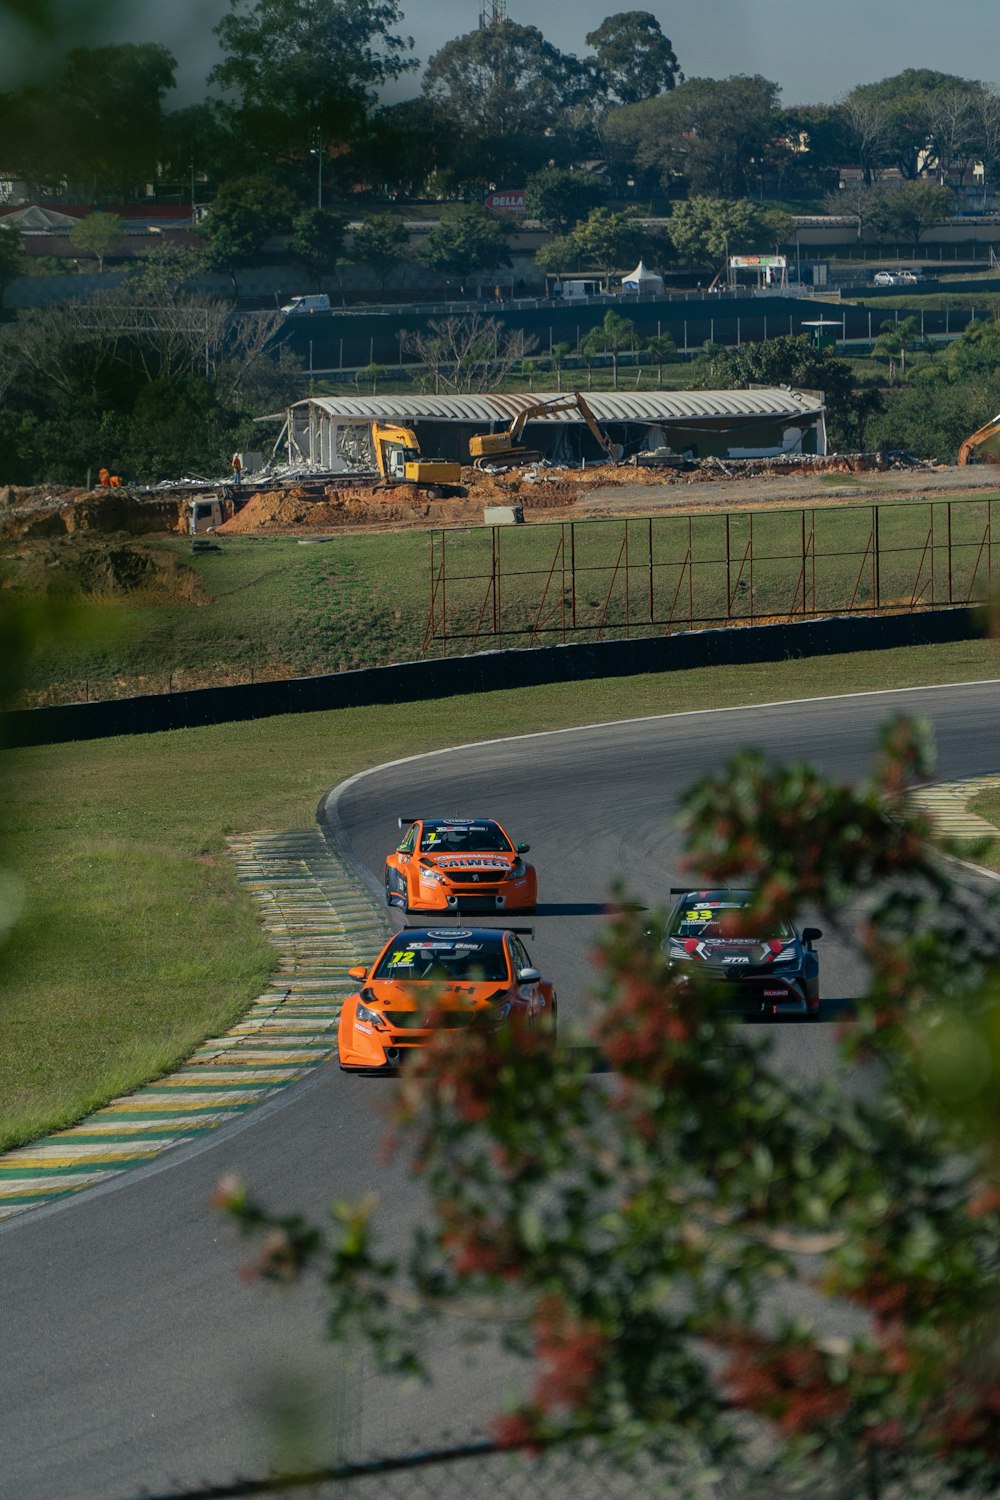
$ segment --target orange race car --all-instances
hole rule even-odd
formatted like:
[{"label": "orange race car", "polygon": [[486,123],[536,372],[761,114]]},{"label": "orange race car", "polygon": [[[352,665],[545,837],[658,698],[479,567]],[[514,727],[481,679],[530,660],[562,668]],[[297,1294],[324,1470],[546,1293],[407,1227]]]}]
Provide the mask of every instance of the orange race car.
[{"label": "orange race car", "polygon": [[554,1036],[557,998],[552,984],[542,980],[521,941],[521,935],[533,935],[533,928],[432,929],[406,928],[393,934],[370,969],[363,965],[349,969],[349,975],[363,986],[343,1003],[337,1035],[341,1069],[386,1072],[397,1070],[408,1051],[425,1043],[436,1028],[454,1029],[480,1025],[492,1030],[519,1022],[544,1027]]},{"label": "orange race car", "polygon": [[508,911],[533,912],[537,902],[536,870],[522,858],[530,847],[527,843],[514,844],[499,823],[488,819],[419,819],[399,817],[399,827],[408,829],[400,845],[385,861],[386,904],[407,910],[485,912]]}]

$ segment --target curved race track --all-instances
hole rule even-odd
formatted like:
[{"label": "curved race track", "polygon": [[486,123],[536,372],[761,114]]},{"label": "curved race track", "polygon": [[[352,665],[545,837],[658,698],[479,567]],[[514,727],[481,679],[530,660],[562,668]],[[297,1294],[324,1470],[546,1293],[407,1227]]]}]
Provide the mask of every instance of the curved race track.
[{"label": "curved race track", "polygon": [[[0,1227],[0,1349],[0,1490],[20,1500],[111,1500],[262,1471],[271,1453],[259,1403],[277,1389],[294,1405],[299,1380],[321,1371],[328,1375],[317,1415],[316,1462],[329,1460],[337,1436],[349,1433],[348,1456],[470,1434],[478,1418],[498,1408],[503,1389],[494,1372],[473,1377],[442,1339],[436,1390],[410,1399],[386,1391],[359,1366],[341,1375],[337,1355],[323,1346],[316,1290],[285,1298],[245,1284],[234,1274],[243,1253],[206,1201],[222,1173],[233,1170],[248,1178],[273,1206],[322,1212],[326,1201],[378,1188],[385,1236],[391,1245],[417,1210],[417,1197],[403,1170],[378,1163],[379,1113],[392,1082],[348,1077],[332,1065],[205,1143],[169,1153],[152,1167]],[[866,774],[879,725],[893,711],[923,713],[936,728],[941,780],[1000,770],[999,683],[983,683],[655,719],[510,740],[427,756],[353,779],[336,798],[336,812],[356,851],[378,881],[399,813],[491,814],[532,845],[542,898],[531,953],[560,986],[560,1017],[571,1017],[588,985],[588,955],[611,877],[621,874],[637,897],[655,905],[675,881],[677,845],[670,823],[678,792],[741,745],[758,743],[778,759],[809,759],[845,780]],[[832,1059],[831,1028],[787,1025],[775,1032],[789,1063],[808,1075],[829,1069]],[[846,958],[829,945],[823,951],[823,989],[829,1015],[857,980]]]}]

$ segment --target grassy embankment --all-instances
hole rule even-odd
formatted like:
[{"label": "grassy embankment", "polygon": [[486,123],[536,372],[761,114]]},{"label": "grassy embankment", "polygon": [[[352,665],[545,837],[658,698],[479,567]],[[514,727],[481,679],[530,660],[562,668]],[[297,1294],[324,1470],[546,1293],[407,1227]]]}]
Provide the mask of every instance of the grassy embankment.
[{"label": "grassy embankment", "polygon": [[[161,592],[118,595],[105,611],[117,627],[112,638],[64,640],[37,660],[30,685],[28,703],[77,700],[318,673],[419,658],[428,628],[430,556],[425,532],[337,535],[306,547],[294,539],[223,537],[218,553],[192,554],[183,538],[142,538],[141,547],[160,562]],[[492,634],[491,531],[481,527],[447,533],[447,618],[451,652],[557,642],[574,606],[581,640],[624,634],[626,590],[621,521],[592,521],[575,526],[576,598],[568,598],[568,534],[556,523],[509,528],[501,534],[503,626],[509,633],[501,642]],[[729,533],[730,577],[726,577],[726,515],[703,510],[692,516],[657,516],[650,545],[645,518],[629,524],[628,610],[633,636],[657,632],[647,625],[651,587],[655,621],[693,617],[706,624],[724,617],[728,588],[735,617],[750,620],[749,513],[731,516]],[[815,546],[804,573],[821,613],[866,606],[872,599],[870,505],[837,505],[832,498],[806,514],[806,531],[815,524]],[[880,491],[881,603],[947,600],[949,584],[943,551],[935,551],[933,587],[930,578],[929,501],[893,501],[892,475],[886,475]],[[781,618],[802,598],[802,513],[791,509],[753,512],[753,620]],[[958,601],[983,585],[982,543],[989,511],[986,499],[954,501],[951,522],[953,553],[951,596]],[[937,548],[944,542],[944,502],[935,500]],[[830,476],[830,488],[850,488],[850,476]],[[54,555],[71,565],[74,549],[66,545]],[[0,585],[14,566],[0,562]]]},{"label": "grassy embankment", "polygon": [[334,712],[138,737],[9,752],[0,759],[7,836],[4,857],[25,883],[27,906],[0,973],[0,1147],[37,1136],[171,1067],[198,1042],[232,1023],[263,984],[272,963],[251,899],[240,891],[223,850],[227,833],[308,826],[322,790],[361,768],[407,754],[488,737],[633,716],[996,676],[995,646],[971,642],[935,647],[544,687],[415,705]]}]

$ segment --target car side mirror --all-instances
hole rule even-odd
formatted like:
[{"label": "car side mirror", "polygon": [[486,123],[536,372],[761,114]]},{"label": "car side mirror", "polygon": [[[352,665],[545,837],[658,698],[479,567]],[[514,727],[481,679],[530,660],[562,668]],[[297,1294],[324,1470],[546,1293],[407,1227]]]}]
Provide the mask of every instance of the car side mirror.
[{"label": "car side mirror", "polygon": [[348,977],[355,980],[362,981],[366,979],[368,971],[367,966],[363,965],[355,965],[348,970]]},{"label": "car side mirror", "polygon": [[525,853],[530,852],[530,843],[522,842],[516,844],[515,848],[517,853]]},{"label": "car side mirror", "polygon": [[823,934],[821,929],[814,927],[806,927],[802,933],[803,942],[808,944],[821,938]]},{"label": "car side mirror", "polygon": [[540,981],[541,977],[541,973],[537,968],[531,967],[527,967],[517,970],[517,978],[519,982],[526,983],[534,983]]}]

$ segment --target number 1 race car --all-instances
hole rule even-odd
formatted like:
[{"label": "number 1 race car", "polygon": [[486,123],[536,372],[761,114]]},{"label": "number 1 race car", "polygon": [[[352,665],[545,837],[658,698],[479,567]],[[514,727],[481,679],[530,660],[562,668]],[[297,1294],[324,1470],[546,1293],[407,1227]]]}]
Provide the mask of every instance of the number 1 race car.
[{"label": "number 1 race car", "polygon": [[815,1019],[819,1014],[819,962],[812,943],[823,935],[818,928],[806,927],[800,934],[790,922],[774,922],[765,933],[754,931],[749,913],[755,901],[752,890],[711,889],[681,892],[667,924],[664,946],[667,961],[675,980],[716,991],[725,1007],[749,1016],[772,1016],[794,1012]]},{"label": "number 1 race car", "polygon": [[542,980],[521,941],[521,934],[534,935],[531,928],[449,929],[406,928],[393,934],[370,969],[362,965],[349,970],[349,976],[362,982],[361,990],[344,1001],[338,1031],[339,1062],[343,1070],[391,1072],[398,1068],[409,1050],[423,1045],[437,1028],[448,1030],[481,1026],[493,1031],[508,1025],[529,1024],[543,1027],[554,1037],[557,998],[552,984]]},{"label": "number 1 race car", "polygon": [[522,858],[530,846],[525,843],[515,845],[500,825],[490,819],[417,819],[400,817],[399,826],[408,830],[400,845],[385,861],[386,904],[414,911],[459,912],[534,911],[537,897],[535,869]]}]

